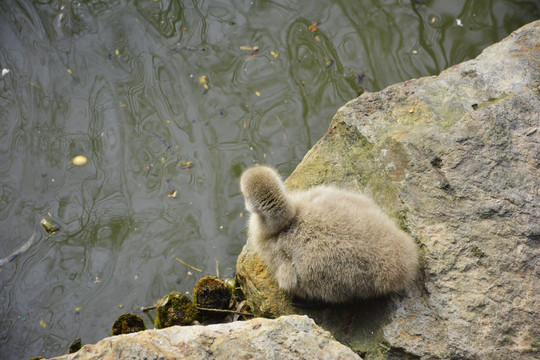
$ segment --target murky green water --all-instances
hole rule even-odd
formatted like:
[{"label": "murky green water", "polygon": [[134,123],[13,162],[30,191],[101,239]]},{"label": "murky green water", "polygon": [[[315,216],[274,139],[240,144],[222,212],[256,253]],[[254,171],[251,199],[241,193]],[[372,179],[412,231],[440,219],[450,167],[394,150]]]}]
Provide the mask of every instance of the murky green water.
[{"label": "murky green water", "polygon": [[[136,312],[172,290],[187,292],[201,275],[175,260],[175,256],[199,268],[215,273],[217,259],[222,275],[232,275],[236,258],[245,240],[242,198],[237,184],[240,171],[255,163],[270,163],[287,176],[325,131],[336,110],[363,89],[374,91],[411,78],[435,74],[456,63],[475,57],[480,51],[522,25],[540,17],[538,1],[245,1],[43,1],[2,1],[0,15],[0,109],[0,259],[10,255],[35,232],[35,241],[27,251],[0,269],[0,357],[18,359],[39,355],[52,356],[63,354],[74,337],[81,337],[84,343],[92,343],[108,335],[115,318],[125,312]],[[58,224],[62,230],[50,237],[38,222],[44,217]],[[69,163],[75,155],[85,155],[89,160],[86,166],[74,167]],[[240,48],[258,46],[258,53]],[[167,196],[176,190],[176,198]]]}]

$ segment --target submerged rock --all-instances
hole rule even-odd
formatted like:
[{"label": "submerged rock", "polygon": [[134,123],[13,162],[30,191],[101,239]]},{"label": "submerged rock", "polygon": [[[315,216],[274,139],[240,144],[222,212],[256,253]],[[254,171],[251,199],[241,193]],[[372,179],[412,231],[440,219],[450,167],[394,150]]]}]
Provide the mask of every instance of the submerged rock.
[{"label": "submerged rock", "polygon": [[312,148],[286,182],[288,190],[304,189],[323,183],[357,189],[371,196],[401,227],[415,238],[423,252],[421,269],[414,285],[403,294],[319,309],[300,309],[291,305],[292,297],[280,291],[257,254],[246,244],[237,262],[237,278],[254,314],[272,317],[295,313],[309,314],[317,323],[358,352],[372,358],[414,358],[431,359],[462,358],[533,359],[540,351],[540,305],[540,246],[540,56],[540,20],[517,30],[502,41],[486,49],[476,59],[451,67],[435,77],[426,77],[394,85],[375,93],[366,93],[342,107],[335,116],[326,135]]},{"label": "submerged rock", "polygon": [[175,326],[159,330],[149,330],[137,333],[106,338],[94,345],[86,345],[76,353],[55,358],[56,360],[111,359],[121,358],[128,359],[213,359],[217,360],[244,359],[310,360],[314,359],[361,360],[351,349],[333,339],[329,332],[322,329],[306,316],[288,316],[273,320],[261,318],[246,321],[204,326],[199,325],[183,327]]},{"label": "submerged rock", "polygon": [[198,310],[189,297],[183,294],[175,292],[173,292],[160,299],[156,304],[156,316],[154,325],[156,329],[164,328],[176,325],[191,325],[198,315]]},{"label": "submerged rock", "polygon": [[[123,314],[115,321],[112,327],[112,335],[126,334],[146,330],[146,327],[143,320],[139,315],[133,314]],[[78,347],[80,350],[81,342],[79,338]],[[73,343],[70,346],[70,352],[72,347]]]}]

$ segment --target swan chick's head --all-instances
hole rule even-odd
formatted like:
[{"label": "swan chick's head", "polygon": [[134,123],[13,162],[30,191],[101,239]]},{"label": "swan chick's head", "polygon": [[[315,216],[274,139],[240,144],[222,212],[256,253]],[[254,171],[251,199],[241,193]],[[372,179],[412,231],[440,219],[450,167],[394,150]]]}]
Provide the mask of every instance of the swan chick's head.
[{"label": "swan chick's head", "polygon": [[259,165],[246,170],[243,174],[240,182],[241,190],[244,196],[247,210],[252,213],[260,216],[261,224],[261,231],[267,234],[274,234],[280,231],[288,225],[294,217],[296,210],[286,191],[283,183],[278,173],[273,169],[269,167]]}]

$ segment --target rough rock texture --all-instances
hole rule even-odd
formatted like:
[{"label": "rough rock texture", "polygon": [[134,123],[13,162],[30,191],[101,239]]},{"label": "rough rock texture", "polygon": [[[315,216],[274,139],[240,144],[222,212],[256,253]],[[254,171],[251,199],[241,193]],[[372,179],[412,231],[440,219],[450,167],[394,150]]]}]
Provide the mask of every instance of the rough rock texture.
[{"label": "rough rock texture", "polygon": [[394,85],[376,93],[366,93],[342,107],[335,116],[326,135],[316,144],[286,182],[288,189],[300,189],[323,183],[332,183],[358,189],[372,196],[381,207],[415,238],[424,255],[416,283],[405,294],[347,305],[307,311],[290,306],[290,297],[279,290],[256,254],[246,245],[237,262],[237,276],[254,312],[270,317],[294,313],[306,313],[338,339],[369,358],[476,359],[533,359],[540,354],[540,45],[540,20],[518,30],[502,41],[488,48],[477,58],[449,68],[436,77],[427,77]]},{"label": "rough rock texture", "polygon": [[307,317],[294,315],[281,317],[275,320],[260,318],[248,321],[242,321],[225,324],[202,326],[175,326],[159,330],[149,330],[133,334],[123,335],[107,338],[94,345],[86,345],[76,353],[54,358],[58,360],[93,359],[161,359],[210,359],[214,360],[245,359],[292,359],[319,359],[362,360],[353,351],[333,339],[329,332],[323,330]]}]

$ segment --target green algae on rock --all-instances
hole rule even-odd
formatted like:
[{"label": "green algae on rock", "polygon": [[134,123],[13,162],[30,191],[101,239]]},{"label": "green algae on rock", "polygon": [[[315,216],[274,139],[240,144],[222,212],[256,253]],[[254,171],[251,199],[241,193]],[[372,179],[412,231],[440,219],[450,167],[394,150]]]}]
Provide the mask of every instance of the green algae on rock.
[{"label": "green algae on rock", "polygon": [[195,319],[196,320],[199,313],[195,305],[188,296],[177,292],[172,292],[156,302],[156,318],[154,324],[155,328],[158,329],[164,328],[176,325],[191,325]]},{"label": "green algae on rock", "polygon": [[[132,333],[141,331],[146,330],[146,327],[143,320],[139,315],[133,314],[124,314],[118,317],[118,318],[114,323],[112,327],[112,335],[116,335]],[[80,348],[80,338],[79,340],[79,350]],[[71,350],[71,346],[74,344],[70,345],[70,352]]]}]

